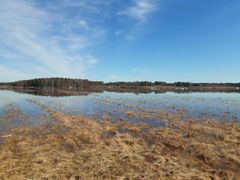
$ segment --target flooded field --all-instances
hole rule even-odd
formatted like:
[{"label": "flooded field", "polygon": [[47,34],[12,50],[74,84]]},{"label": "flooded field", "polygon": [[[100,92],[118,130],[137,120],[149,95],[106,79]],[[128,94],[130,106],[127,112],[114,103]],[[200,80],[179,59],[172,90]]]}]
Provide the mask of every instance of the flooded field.
[{"label": "flooded field", "polygon": [[178,94],[171,92],[160,94],[151,93],[147,94],[119,93],[106,92],[100,93],[86,93],[81,95],[56,97],[48,96],[39,96],[9,91],[0,91],[0,179],[238,179],[240,175],[240,94],[234,93],[184,93]]},{"label": "flooded field", "polygon": [[[142,122],[150,125],[154,127],[161,127],[163,122],[161,120],[154,118],[151,120],[137,117],[136,114],[140,114],[143,113],[142,109],[153,110],[159,110],[172,113],[183,112],[188,116],[199,119],[213,119],[229,121],[240,121],[240,94],[236,93],[183,93],[179,94],[171,92],[160,94],[151,93],[145,94],[123,93],[114,93],[110,92],[98,93],[90,93],[85,95],[56,97],[48,96],[38,96],[8,91],[0,91],[0,114],[1,116],[9,119],[8,123],[8,127],[15,127],[23,125],[36,126],[52,122],[52,118],[48,117],[46,112],[44,110],[30,102],[32,99],[43,103],[55,110],[63,112],[70,115],[81,115],[81,116],[93,119],[101,119],[102,116],[107,115],[111,116],[113,121],[117,121],[123,119],[133,122]],[[20,112],[21,117],[19,118],[15,115],[8,116],[12,111],[16,111]],[[0,121],[1,132],[7,126],[3,126],[5,122]],[[131,113],[136,115],[129,116]]]}]

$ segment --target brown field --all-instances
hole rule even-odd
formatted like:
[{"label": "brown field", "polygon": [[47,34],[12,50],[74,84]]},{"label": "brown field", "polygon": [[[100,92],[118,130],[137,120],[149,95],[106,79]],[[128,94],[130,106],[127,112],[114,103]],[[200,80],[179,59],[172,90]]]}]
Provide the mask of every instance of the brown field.
[{"label": "brown field", "polygon": [[35,101],[30,101],[48,111],[49,115],[56,119],[58,123],[36,128],[19,128],[13,129],[2,135],[3,142],[0,147],[0,179],[47,179],[51,180],[56,179],[217,179],[239,179],[240,175],[240,125],[237,123],[229,123],[221,121],[207,120],[197,120],[190,118],[183,119],[183,111],[173,114],[156,110],[147,110],[141,109],[143,113],[139,114],[129,111],[124,113],[127,115],[147,119],[154,115],[154,118],[164,122],[165,126],[161,128],[152,128],[147,125],[138,123],[131,123],[124,120],[120,120],[115,123],[111,123],[111,116],[105,115],[101,120],[97,121],[88,119],[78,116],[71,116],[51,110],[47,106]]}]

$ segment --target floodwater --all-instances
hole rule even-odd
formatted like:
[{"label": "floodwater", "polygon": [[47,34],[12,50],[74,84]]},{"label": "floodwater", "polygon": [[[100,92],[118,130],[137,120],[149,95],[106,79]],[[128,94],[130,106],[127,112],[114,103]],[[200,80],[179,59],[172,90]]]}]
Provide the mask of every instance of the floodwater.
[{"label": "floodwater", "polygon": [[196,119],[214,119],[228,121],[240,122],[240,94],[236,93],[180,93],[169,92],[157,94],[153,93],[136,94],[132,93],[119,93],[113,92],[91,93],[86,93],[85,95],[56,97],[50,96],[40,96],[29,94],[21,93],[5,90],[0,90],[0,131],[8,130],[12,128],[25,126],[30,127],[45,125],[49,123],[53,123],[56,121],[49,116],[45,110],[30,101],[32,100],[37,101],[50,107],[51,109],[72,115],[79,115],[96,120],[100,120],[103,115],[111,115],[112,121],[116,121],[123,119],[134,122],[142,122],[154,127],[159,127],[163,125],[160,121],[156,121],[153,119],[139,119],[135,117],[128,117],[125,112],[129,111],[139,113],[141,109],[154,110],[160,110],[175,113],[179,111],[184,111],[186,116],[193,117]]}]

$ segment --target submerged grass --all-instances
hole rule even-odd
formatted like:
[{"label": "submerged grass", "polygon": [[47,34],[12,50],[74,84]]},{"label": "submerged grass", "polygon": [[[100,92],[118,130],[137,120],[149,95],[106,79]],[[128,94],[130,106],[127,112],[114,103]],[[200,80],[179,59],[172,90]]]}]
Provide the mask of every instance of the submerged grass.
[{"label": "submerged grass", "polygon": [[[196,121],[193,119],[180,120],[179,115],[169,115],[166,113],[150,112],[167,121],[168,118],[170,122],[163,128],[152,128],[144,124],[134,123],[123,120],[113,123],[110,122],[111,116],[107,115],[103,117],[102,121],[98,121],[91,120],[78,116],[71,116],[54,111],[38,102],[32,101],[32,102],[47,110],[50,115],[60,122],[44,127],[13,129],[3,136],[4,142],[0,148],[0,179],[235,179],[239,179],[240,175],[240,126],[236,123],[229,123],[218,121],[208,120]],[[130,111],[125,114],[132,116],[138,116]]]}]

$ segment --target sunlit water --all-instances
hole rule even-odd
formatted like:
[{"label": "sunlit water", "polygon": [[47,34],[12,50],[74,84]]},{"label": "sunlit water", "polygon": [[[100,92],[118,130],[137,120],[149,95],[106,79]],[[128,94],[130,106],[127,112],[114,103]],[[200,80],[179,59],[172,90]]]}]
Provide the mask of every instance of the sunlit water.
[{"label": "sunlit water", "polygon": [[156,121],[137,119],[126,116],[124,112],[129,111],[140,112],[139,108],[159,110],[162,110],[170,112],[175,112],[180,109],[186,110],[188,116],[196,118],[206,118],[231,121],[236,121],[240,122],[240,94],[236,93],[183,93],[179,94],[171,92],[160,94],[151,93],[147,94],[121,93],[106,92],[100,93],[91,93],[86,96],[68,96],[62,97],[38,96],[4,90],[0,90],[0,116],[2,117],[6,116],[8,110],[17,109],[23,114],[20,116],[9,117],[8,120],[4,120],[0,119],[0,131],[6,130],[14,127],[27,126],[33,127],[55,122],[48,116],[47,112],[36,105],[32,104],[29,100],[36,100],[47,105],[51,108],[72,115],[79,115],[91,118],[92,119],[99,120],[103,115],[108,114],[112,116],[113,120],[125,119],[129,121],[146,123],[152,126],[158,127],[162,124]]}]

